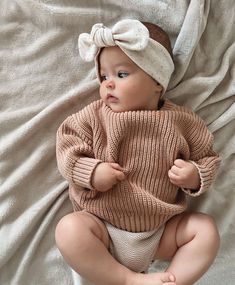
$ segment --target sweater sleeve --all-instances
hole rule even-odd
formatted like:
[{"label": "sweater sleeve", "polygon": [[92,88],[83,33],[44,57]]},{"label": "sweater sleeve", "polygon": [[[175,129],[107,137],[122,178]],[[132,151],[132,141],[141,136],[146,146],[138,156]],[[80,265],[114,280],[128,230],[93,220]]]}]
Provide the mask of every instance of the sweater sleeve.
[{"label": "sweater sleeve", "polygon": [[92,147],[92,129],[89,123],[89,118],[86,118],[86,111],[80,111],[80,112],[67,118],[62,124],[59,128],[57,132],[57,142],[56,151],[58,168],[62,175],[67,181],[75,186],[81,186],[86,188],[93,189],[91,184],[91,180],[93,172],[96,167],[101,161],[94,158],[94,155]]},{"label": "sweater sleeve", "polygon": [[188,143],[190,150],[190,155],[189,159],[196,167],[198,171],[200,178],[200,187],[198,190],[186,189],[182,190],[191,196],[198,196],[200,195],[209,189],[216,177],[220,164],[221,160],[219,156],[213,149],[213,135],[209,131],[203,120],[195,114],[191,112],[191,118],[190,123],[185,133],[186,139]]}]

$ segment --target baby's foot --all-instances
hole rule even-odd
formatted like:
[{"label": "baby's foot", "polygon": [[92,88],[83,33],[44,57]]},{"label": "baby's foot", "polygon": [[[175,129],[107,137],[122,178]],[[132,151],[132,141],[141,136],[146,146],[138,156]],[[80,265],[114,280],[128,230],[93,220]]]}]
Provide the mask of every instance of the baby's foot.
[{"label": "baby's foot", "polygon": [[135,274],[135,275],[134,279],[130,280],[130,283],[127,284],[136,285],[176,285],[174,275],[168,272],[163,272],[165,273],[159,273],[141,274]]}]

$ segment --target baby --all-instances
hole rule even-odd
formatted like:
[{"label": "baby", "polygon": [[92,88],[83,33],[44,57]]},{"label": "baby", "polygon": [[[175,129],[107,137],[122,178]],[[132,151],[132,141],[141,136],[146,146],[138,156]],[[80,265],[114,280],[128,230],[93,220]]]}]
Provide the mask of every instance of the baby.
[{"label": "baby", "polygon": [[[214,180],[220,161],[219,156],[212,150],[213,138],[203,122],[196,114],[182,106],[178,106],[163,97],[168,85],[174,66],[169,38],[161,28],[153,24],[126,19],[118,22],[110,29],[101,24],[94,25],[90,34],[81,34],[79,38],[79,49],[81,57],[86,61],[95,60],[97,75],[100,82],[100,95],[101,99],[92,103],[79,112],[68,117],[62,124],[57,133],[57,159],[60,172],[69,183],[69,192],[75,212],[63,217],[56,229],[56,239],[57,245],[68,264],[82,276],[97,285],[161,285],[190,285],[197,281],[206,271],[213,262],[219,247],[219,236],[215,223],[208,215],[200,213],[186,213],[186,194],[196,197],[206,191]],[[171,260],[166,272],[158,273],[147,273],[148,268],[152,260]]]}]

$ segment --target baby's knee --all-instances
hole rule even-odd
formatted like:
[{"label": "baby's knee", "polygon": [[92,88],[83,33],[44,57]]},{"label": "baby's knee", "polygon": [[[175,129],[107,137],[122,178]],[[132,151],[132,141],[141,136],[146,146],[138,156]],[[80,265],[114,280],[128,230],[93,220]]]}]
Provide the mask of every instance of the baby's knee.
[{"label": "baby's knee", "polygon": [[206,226],[208,229],[209,233],[211,233],[212,238],[219,243],[220,241],[220,237],[219,233],[218,228],[215,221],[211,216],[207,215]]},{"label": "baby's knee", "polygon": [[207,214],[201,213],[196,213],[194,214],[197,220],[197,224],[198,224],[205,230],[206,228],[208,233],[209,232],[214,233],[212,232],[218,233],[217,228],[217,226],[213,217]]},{"label": "baby's knee", "polygon": [[55,233],[55,237],[56,243],[59,248],[63,248],[67,245],[65,244],[70,244],[74,238],[78,239],[79,237],[79,233],[80,233],[84,232],[85,228],[84,221],[81,219],[79,219],[79,215],[75,213],[70,213],[62,218],[59,222],[56,227]]},{"label": "baby's knee", "polygon": [[220,237],[217,226],[214,219],[210,215],[201,213],[195,213],[196,225],[197,230],[199,235],[204,239],[204,241],[213,247],[213,248],[218,249],[220,244]]}]

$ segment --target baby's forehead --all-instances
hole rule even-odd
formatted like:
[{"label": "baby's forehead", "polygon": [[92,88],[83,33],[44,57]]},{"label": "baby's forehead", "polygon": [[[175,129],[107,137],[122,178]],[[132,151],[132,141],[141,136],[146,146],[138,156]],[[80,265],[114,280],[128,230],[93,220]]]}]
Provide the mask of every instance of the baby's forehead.
[{"label": "baby's forehead", "polygon": [[120,48],[116,46],[112,47],[106,47],[101,50],[99,56],[99,62],[100,68],[106,68],[111,66],[114,67],[121,67],[119,66],[132,67],[137,65],[120,49]]},{"label": "baby's forehead", "polygon": [[110,68],[117,69],[123,68],[128,69],[133,69],[136,65],[132,62],[121,61],[113,62],[115,61],[110,62],[109,60],[109,62],[105,61],[106,62],[100,63],[100,69],[103,70]]}]

